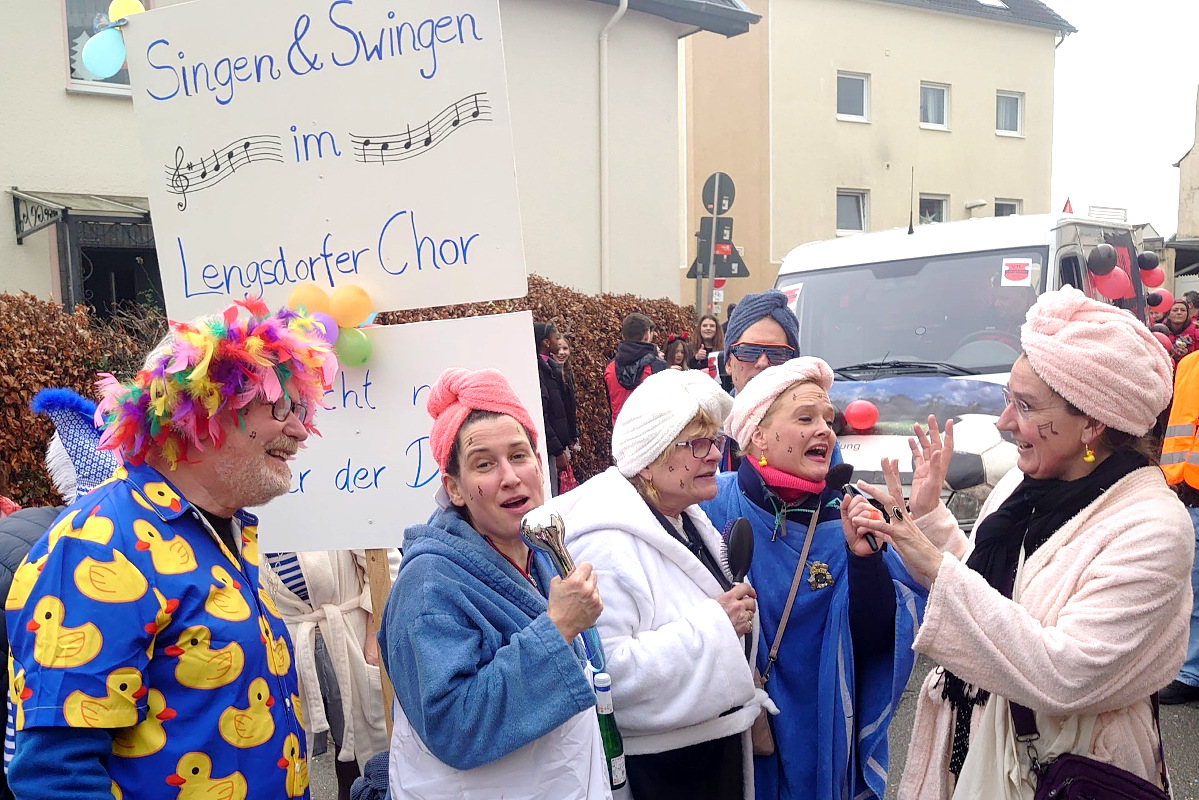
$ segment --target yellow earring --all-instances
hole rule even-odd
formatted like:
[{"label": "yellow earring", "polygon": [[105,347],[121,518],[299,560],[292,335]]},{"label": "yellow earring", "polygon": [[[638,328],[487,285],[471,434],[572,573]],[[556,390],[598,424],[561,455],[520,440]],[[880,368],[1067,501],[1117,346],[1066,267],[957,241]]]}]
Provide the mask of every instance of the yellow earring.
[{"label": "yellow earring", "polygon": [[1088,444],[1084,444],[1084,450],[1083,461],[1087,463],[1092,463],[1096,460],[1095,453],[1091,449]]},{"label": "yellow earring", "polygon": [[764,467],[768,465],[767,459],[764,454],[758,459],[758,465]]}]

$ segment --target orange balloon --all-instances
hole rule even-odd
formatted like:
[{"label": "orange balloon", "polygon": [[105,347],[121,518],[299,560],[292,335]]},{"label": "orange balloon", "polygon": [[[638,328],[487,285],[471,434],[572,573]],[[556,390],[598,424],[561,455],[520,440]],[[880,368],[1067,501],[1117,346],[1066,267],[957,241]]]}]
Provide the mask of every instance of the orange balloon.
[{"label": "orange balloon", "polygon": [[330,299],[327,293],[320,287],[313,283],[305,283],[297,286],[288,297],[287,307],[293,310],[298,310],[302,307],[310,315],[316,313],[330,314]]},{"label": "orange balloon", "polygon": [[333,292],[330,302],[329,313],[341,328],[354,328],[366,320],[371,310],[371,300],[369,294],[361,288],[355,285],[340,287]]}]

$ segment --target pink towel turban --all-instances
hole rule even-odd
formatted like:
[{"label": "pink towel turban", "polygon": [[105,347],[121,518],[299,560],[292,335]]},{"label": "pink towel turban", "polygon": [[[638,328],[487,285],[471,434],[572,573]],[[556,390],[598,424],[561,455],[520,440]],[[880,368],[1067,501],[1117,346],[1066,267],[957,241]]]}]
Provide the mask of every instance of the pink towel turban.
[{"label": "pink towel turban", "polygon": [[474,371],[454,366],[443,371],[431,388],[426,409],[434,421],[430,434],[430,443],[434,458],[440,469],[444,472],[453,445],[459,430],[469,414],[476,409],[511,416],[530,432],[534,449],[537,445],[537,430],[529,413],[503,374],[494,368]]},{"label": "pink towel turban", "polygon": [[813,357],[797,357],[779,365],[770,367],[753,378],[735,397],[732,410],[726,422],[726,432],[734,438],[743,449],[748,447],[752,434],[778,396],[787,388],[799,382],[814,382],[827,392],[835,380],[831,368],[824,360]]},{"label": "pink towel turban", "polygon": [[1141,437],[1151,429],[1172,396],[1173,371],[1171,358],[1145,325],[1128,312],[1089,298],[1073,287],[1067,286],[1060,290],[1043,294],[1029,311],[1021,332],[1021,346],[1033,370],[1058,394],[1086,415],[1115,429]]}]

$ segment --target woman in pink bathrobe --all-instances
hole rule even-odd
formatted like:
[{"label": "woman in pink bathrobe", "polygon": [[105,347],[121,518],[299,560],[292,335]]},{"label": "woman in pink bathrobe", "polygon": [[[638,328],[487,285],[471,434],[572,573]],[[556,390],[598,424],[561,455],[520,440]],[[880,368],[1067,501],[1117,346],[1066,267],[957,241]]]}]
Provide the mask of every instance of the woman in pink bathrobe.
[{"label": "woman in pink bathrobe", "polygon": [[910,572],[930,588],[926,611],[914,648],[938,662],[921,689],[908,759],[899,789],[899,798],[1030,800],[1034,791],[1027,748],[1016,741],[1009,701],[1034,711],[1039,737],[1033,745],[1041,762],[1070,752],[1107,762],[1160,785],[1159,742],[1150,697],[1173,679],[1185,656],[1191,601],[1189,574],[1195,542],[1189,517],[1157,467],[1157,445],[1149,433],[1172,392],[1170,357],[1134,316],[1067,288],[1041,296],[1021,330],[1022,355],[1014,364],[999,425],[1019,446],[1017,467],[1000,481],[983,507],[972,537],[961,531],[938,497],[952,452],[952,422],[941,437],[934,418],[912,443],[914,472],[910,502],[905,509],[896,462],[883,462],[888,491],[862,486],[890,510],[891,521],[881,520],[861,498],[846,504],[844,514],[862,530],[873,530],[897,549]]}]

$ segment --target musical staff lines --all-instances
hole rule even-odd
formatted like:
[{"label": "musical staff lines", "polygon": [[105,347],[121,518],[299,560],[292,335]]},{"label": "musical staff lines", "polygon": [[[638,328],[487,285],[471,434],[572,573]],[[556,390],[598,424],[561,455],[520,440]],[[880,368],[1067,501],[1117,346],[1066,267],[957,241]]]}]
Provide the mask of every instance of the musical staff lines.
[{"label": "musical staff lines", "polygon": [[268,161],[283,163],[281,137],[273,135],[254,135],[237,139],[224,147],[212,149],[210,153],[197,160],[188,157],[183,147],[179,145],[175,151],[175,163],[164,166],[167,192],[180,197],[176,207],[181,211],[186,211],[189,195],[215,186],[250,164]]},{"label": "musical staff lines", "polygon": [[486,91],[471,94],[448,106],[431,119],[416,124],[408,123],[402,133],[365,136],[350,133],[355,160],[364,164],[375,163],[384,164],[406,160],[427,153],[453,134],[470,123],[492,120],[490,103]]}]

